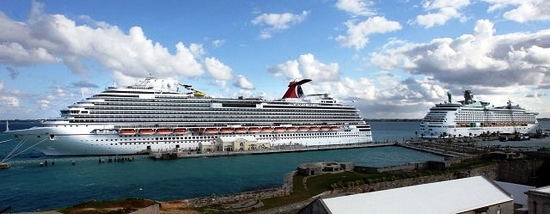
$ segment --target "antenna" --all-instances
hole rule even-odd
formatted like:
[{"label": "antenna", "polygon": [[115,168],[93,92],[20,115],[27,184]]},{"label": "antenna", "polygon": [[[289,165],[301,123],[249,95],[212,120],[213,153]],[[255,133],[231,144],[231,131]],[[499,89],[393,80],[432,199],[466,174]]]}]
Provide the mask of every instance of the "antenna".
[{"label": "antenna", "polygon": [[6,120],[6,131],[10,131],[9,126],[9,122],[10,121]]}]

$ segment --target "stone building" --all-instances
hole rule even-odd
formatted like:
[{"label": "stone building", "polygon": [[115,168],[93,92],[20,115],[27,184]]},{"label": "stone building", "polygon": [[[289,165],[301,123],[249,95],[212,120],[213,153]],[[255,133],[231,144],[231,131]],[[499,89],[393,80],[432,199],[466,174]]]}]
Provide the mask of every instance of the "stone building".
[{"label": "stone building", "polygon": [[546,214],[550,213],[550,186],[546,186],[544,187],[537,188],[535,189],[529,190],[525,193],[527,194],[528,212],[530,214]]}]

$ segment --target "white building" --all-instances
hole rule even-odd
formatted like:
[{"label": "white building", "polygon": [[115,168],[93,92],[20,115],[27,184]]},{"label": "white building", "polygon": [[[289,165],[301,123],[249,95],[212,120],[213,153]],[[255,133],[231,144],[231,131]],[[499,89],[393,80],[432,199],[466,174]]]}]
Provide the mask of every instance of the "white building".
[{"label": "white building", "polygon": [[368,214],[372,213],[395,214],[401,214],[405,213],[412,214],[431,214],[454,213],[475,213],[514,214],[514,202],[512,196],[492,181],[481,176],[425,184],[372,192],[339,197],[323,199],[317,199],[298,212],[304,214],[314,213],[317,214],[325,213],[338,214]]}]

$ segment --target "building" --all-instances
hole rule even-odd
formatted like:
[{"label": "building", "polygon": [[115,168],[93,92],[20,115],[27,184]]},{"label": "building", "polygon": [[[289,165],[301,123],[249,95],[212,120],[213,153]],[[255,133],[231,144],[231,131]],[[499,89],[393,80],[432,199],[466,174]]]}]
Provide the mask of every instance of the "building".
[{"label": "building", "polygon": [[546,186],[538,188],[530,190],[529,189],[526,193],[528,198],[527,200],[528,206],[528,213],[531,214],[545,214],[550,213],[550,186]]},{"label": "building", "polygon": [[514,214],[514,202],[512,196],[493,182],[481,176],[466,178],[425,184],[372,192],[332,198],[320,198],[314,201],[299,211],[300,214],[317,214],[325,213],[338,214],[342,213],[349,214],[359,213],[366,214],[370,213],[399,214],[405,213],[412,214],[416,213],[421,214],[459,213],[464,214],[476,213],[499,214]]},{"label": "building", "polygon": [[511,194],[514,200],[514,206],[515,212],[516,214],[523,213],[527,214],[528,208],[527,196],[526,191],[530,190],[535,188],[535,186],[531,186],[512,183],[497,181],[494,182],[507,192]]}]

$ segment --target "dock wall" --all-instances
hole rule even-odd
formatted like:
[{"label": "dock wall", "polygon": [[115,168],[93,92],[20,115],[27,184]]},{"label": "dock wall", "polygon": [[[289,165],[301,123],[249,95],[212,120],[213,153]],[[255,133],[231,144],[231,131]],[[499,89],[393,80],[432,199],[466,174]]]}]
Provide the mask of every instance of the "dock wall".
[{"label": "dock wall", "polygon": [[213,205],[224,204],[228,204],[235,203],[241,201],[253,199],[264,199],[284,196],[288,196],[292,193],[293,185],[293,178],[297,171],[293,171],[288,173],[284,176],[284,182],[282,186],[278,188],[265,189],[263,190],[249,191],[236,194],[221,196],[213,196],[197,198],[188,200],[190,207],[200,207]]}]

